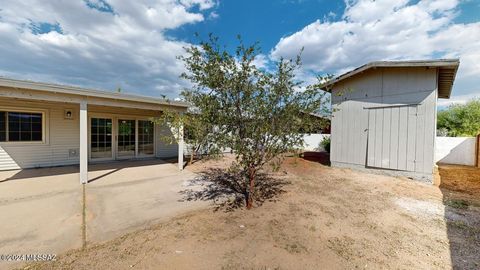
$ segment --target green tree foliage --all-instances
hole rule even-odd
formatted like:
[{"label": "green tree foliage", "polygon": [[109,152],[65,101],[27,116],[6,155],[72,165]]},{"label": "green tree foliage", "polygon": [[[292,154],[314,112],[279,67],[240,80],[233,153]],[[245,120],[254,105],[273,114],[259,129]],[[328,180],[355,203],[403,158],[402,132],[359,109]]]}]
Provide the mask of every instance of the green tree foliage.
[{"label": "green tree foliage", "polygon": [[167,132],[159,136],[161,140],[167,143],[172,144],[177,142],[182,130],[184,135],[183,138],[185,143],[190,149],[190,159],[189,164],[193,163],[194,159],[205,154],[212,156],[216,156],[221,152],[217,145],[211,143],[214,129],[213,123],[207,119],[203,119],[206,115],[194,112],[195,108],[186,113],[180,113],[174,110],[164,110],[161,117],[153,119],[154,122],[168,126],[172,133]]},{"label": "green tree foliage", "polygon": [[320,145],[326,152],[330,153],[331,141],[331,140],[330,136],[327,136],[325,137],[321,140]]},{"label": "green tree foliage", "polygon": [[[313,115],[324,114],[328,107],[323,105],[330,102],[325,93],[318,89],[321,83],[301,89],[301,82],[295,79],[295,73],[300,65],[300,57],[295,61],[282,59],[276,63],[275,69],[271,71],[258,68],[253,64],[255,57],[260,53],[257,44],[247,47],[240,42],[233,55],[227,51],[220,49],[217,39],[211,36],[207,42],[201,42],[199,46],[186,47],[186,56],[181,57],[188,71],[181,76],[191,81],[194,87],[182,91],[183,98],[192,105],[191,113],[179,113],[175,111],[165,111],[161,117],[154,121],[168,124],[174,135],[161,136],[163,140],[172,143],[178,140],[181,129],[185,128],[185,142],[193,147],[193,153],[201,152],[216,155],[220,153],[219,149],[231,148],[236,156],[236,162],[231,169],[242,176],[240,184],[244,190],[247,208],[252,208],[255,189],[255,178],[265,165],[269,164],[277,168],[282,160],[282,154],[293,151],[303,144],[303,133],[316,132],[328,123]],[[320,83],[324,78],[319,78]]]},{"label": "green tree foliage", "polygon": [[480,99],[473,99],[464,104],[455,104],[451,105],[445,110],[439,112],[437,118],[437,128],[445,134],[445,129],[448,136],[454,136],[452,137],[461,136],[477,136],[480,132]]},{"label": "green tree foliage", "polygon": [[245,192],[246,206],[251,209],[255,192],[255,178],[267,163],[277,168],[282,159],[282,154],[293,151],[304,143],[300,130],[307,133],[311,130],[318,130],[318,123],[315,117],[304,117],[307,115],[320,112],[328,100],[325,93],[314,86],[301,88],[301,82],[296,79],[296,72],[300,65],[300,58],[293,60],[279,59],[272,71],[255,66],[254,61],[260,52],[258,45],[245,46],[239,37],[239,44],[233,55],[218,44],[217,38],[210,35],[210,39],[197,45],[186,48],[186,55],[181,57],[188,71],[181,76],[190,81],[194,87],[182,91],[182,95],[198,112],[198,122],[206,126],[215,126],[215,130],[208,137],[208,143],[220,148],[231,148],[236,157],[236,163],[230,168],[243,177],[240,183]]}]

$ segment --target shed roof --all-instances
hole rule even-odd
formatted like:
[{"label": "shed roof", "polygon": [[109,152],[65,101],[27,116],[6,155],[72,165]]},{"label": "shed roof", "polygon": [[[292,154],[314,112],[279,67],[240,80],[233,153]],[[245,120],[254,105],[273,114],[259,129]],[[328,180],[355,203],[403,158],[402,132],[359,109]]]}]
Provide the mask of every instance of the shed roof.
[{"label": "shed roof", "polygon": [[459,59],[438,59],[436,60],[421,60],[399,61],[377,61],[368,63],[332,79],[321,86],[322,90],[330,91],[331,87],[335,84],[346,79],[356,76],[369,69],[381,68],[416,67],[436,68],[439,70],[438,83],[438,98],[450,98],[451,93],[457,70],[460,63]]},{"label": "shed roof", "polygon": [[47,92],[73,95],[77,96],[101,98],[111,99],[114,100],[131,101],[144,103],[158,105],[166,105],[186,108],[189,107],[189,103],[178,101],[172,101],[165,99],[144,96],[110,92],[65,85],[47,83],[13,79],[4,77],[0,77],[0,86],[20,89],[24,89]]}]

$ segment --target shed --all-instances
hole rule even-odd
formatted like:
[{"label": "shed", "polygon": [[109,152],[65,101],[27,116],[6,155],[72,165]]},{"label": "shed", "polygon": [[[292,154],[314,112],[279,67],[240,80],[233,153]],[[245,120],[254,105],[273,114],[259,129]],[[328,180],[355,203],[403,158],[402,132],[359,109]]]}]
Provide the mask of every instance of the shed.
[{"label": "shed", "polygon": [[432,182],[435,164],[434,159],[436,130],[437,98],[450,98],[453,84],[459,64],[459,59],[442,59],[440,60],[408,61],[381,61],[369,63],[335,78],[324,84],[321,89],[331,92],[332,96],[331,166],[367,169],[376,172],[405,176],[419,180]]}]

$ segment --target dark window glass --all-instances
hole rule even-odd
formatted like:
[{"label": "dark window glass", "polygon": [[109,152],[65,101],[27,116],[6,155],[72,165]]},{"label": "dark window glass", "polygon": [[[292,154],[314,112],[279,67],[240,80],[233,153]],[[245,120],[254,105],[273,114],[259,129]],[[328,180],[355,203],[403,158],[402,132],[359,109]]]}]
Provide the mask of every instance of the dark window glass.
[{"label": "dark window glass", "polygon": [[20,141],[20,133],[18,132],[9,132],[9,141]]},{"label": "dark window glass", "polygon": [[139,120],[138,123],[139,129],[138,134],[139,132],[138,145],[139,149],[138,151],[140,155],[153,155],[153,135],[154,125],[152,121]]},{"label": "dark window glass", "polygon": [[6,112],[0,111],[0,142],[6,141]]},{"label": "dark window glass", "polygon": [[32,136],[31,132],[21,132],[20,135],[21,135],[20,138],[21,136],[21,141],[30,141],[32,140]]},{"label": "dark window glass", "polygon": [[20,122],[12,121],[10,115],[9,116],[9,121],[8,128],[10,132],[19,132],[20,130]]},{"label": "dark window glass", "polygon": [[[7,112],[7,116],[3,115],[3,119],[6,119],[8,123],[8,141],[42,141],[42,119],[43,115],[40,113],[16,112]],[[2,117],[1,113],[0,117]],[[5,124],[2,125],[5,126]],[[1,134],[0,137],[1,140]]]},{"label": "dark window glass", "polygon": [[95,159],[96,158],[108,158],[112,156],[111,142],[112,138],[111,133],[112,120],[103,118],[91,118],[91,158]]},{"label": "dark window glass", "polygon": [[40,132],[32,132],[32,141],[41,141],[42,139],[42,133]]},{"label": "dark window glass", "polygon": [[31,114],[31,119],[32,123],[42,123],[42,115],[40,114]]},{"label": "dark window glass", "polygon": [[42,131],[42,126],[41,122],[39,123],[32,123],[32,132],[34,132],[41,133]]},{"label": "dark window glass", "polygon": [[20,129],[23,130],[30,130],[31,132],[32,127],[32,123],[30,121],[24,120],[20,123]]}]

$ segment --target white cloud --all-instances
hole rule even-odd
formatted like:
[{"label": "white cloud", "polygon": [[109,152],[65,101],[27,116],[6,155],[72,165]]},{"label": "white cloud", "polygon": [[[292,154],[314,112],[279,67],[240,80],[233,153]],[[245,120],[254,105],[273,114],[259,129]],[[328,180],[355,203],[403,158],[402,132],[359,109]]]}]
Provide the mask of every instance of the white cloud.
[{"label": "white cloud", "polygon": [[[184,52],[183,47],[190,44],[166,38],[164,32],[169,29],[174,29],[186,24],[196,23],[204,20],[204,12],[216,6],[216,0],[163,0],[149,1],[145,0],[127,1],[120,0],[58,1],[26,0],[24,1],[4,1],[0,10],[0,70],[0,75],[29,79],[65,83],[112,90],[120,86],[125,92],[138,93],[155,96],[162,94],[176,97],[179,89],[185,87],[186,82],[179,80],[178,76],[184,69],[176,57]],[[42,24],[57,25],[60,31],[41,32]],[[193,7],[198,7],[198,12],[191,11]]]},{"label": "white cloud", "polygon": [[333,72],[338,74],[371,61],[386,60],[460,57],[461,63],[454,89],[453,95],[475,95],[480,96],[478,81],[480,77],[480,22],[465,24],[457,24],[453,21],[459,13],[457,0],[426,0],[416,3],[406,0],[384,0],[380,1],[366,0],[346,1],[346,8],[340,21],[315,21],[294,34],[282,38],[272,50],[269,56],[276,60],[280,57],[294,57],[303,47],[304,51],[302,55],[304,68],[316,72]]},{"label": "white cloud", "polygon": [[213,11],[209,14],[208,19],[213,20],[219,18],[219,14],[217,12]]},{"label": "white cloud", "polygon": [[269,59],[268,58],[265,54],[259,54],[254,58],[253,65],[254,65],[259,68],[268,68]]},{"label": "white cloud", "polygon": [[480,89],[478,89],[477,93],[478,94],[474,94],[460,95],[454,96],[449,99],[439,99],[438,102],[438,106],[440,107],[444,107],[448,106],[452,104],[464,104],[473,99],[478,98],[480,97],[480,96],[478,93],[480,93]]}]

